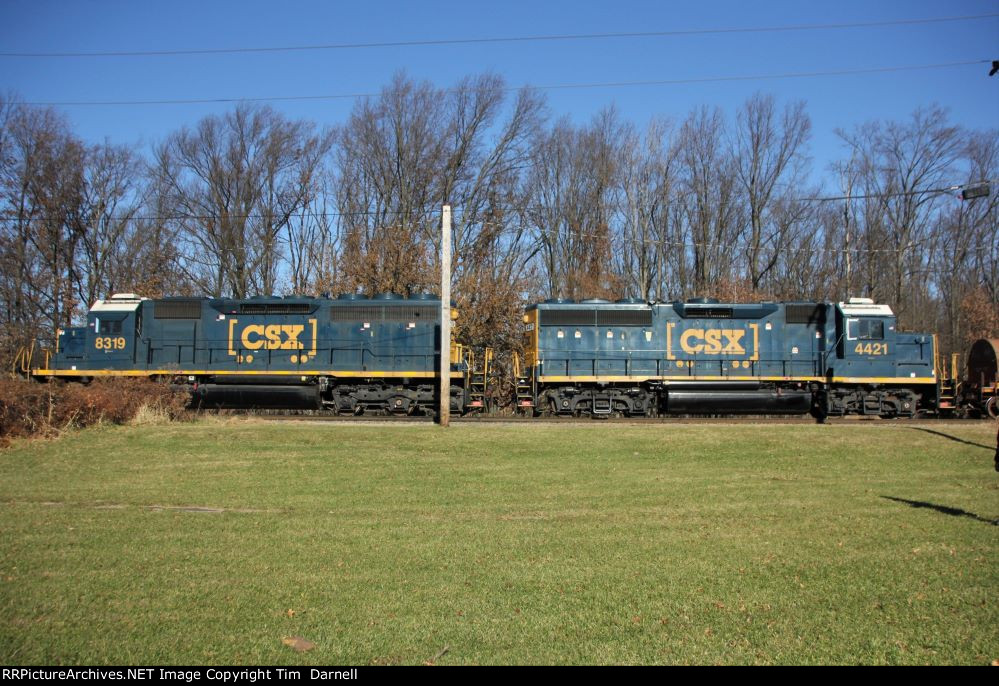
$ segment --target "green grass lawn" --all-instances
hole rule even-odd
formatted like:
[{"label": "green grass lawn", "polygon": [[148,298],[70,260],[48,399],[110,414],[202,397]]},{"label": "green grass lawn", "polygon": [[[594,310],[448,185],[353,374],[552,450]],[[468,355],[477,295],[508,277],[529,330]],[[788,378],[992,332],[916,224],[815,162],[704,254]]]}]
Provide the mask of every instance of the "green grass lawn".
[{"label": "green grass lawn", "polygon": [[[992,467],[993,423],[682,424],[462,425],[451,426],[273,422],[237,419],[186,424],[95,428],[51,441],[22,442],[0,452],[0,663],[421,664],[442,652],[436,663],[989,663],[999,655],[999,477]],[[281,643],[295,635],[317,644],[301,654]]]}]

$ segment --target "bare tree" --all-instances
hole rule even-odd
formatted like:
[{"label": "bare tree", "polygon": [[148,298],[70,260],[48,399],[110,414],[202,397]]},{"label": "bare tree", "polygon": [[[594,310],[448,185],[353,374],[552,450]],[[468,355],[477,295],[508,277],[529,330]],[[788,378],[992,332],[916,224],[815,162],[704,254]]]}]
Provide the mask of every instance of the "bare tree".
[{"label": "bare tree", "polygon": [[155,168],[173,211],[180,234],[188,243],[183,254],[193,281],[206,293],[242,297],[250,293],[268,293],[276,291],[281,255],[280,234],[312,194],[322,163],[333,142],[328,132],[316,132],[313,124],[288,120],[269,107],[241,104],[225,115],[204,117],[193,130],[181,129],[155,150]]},{"label": "bare tree", "polygon": [[775,215],[775,205],[779,205],[786,213],[789,203],[783,198],[792,198],[800,194],[805,172],[806,150],[811,124],[802,101],[786,105],[782,114],[778,114],[774,96],[756,94],[745,103],[738,113],[735,140],[736,169],[747,209],[749,226],[745,236],[747,274],[753,290],[759,290],[765,277],[776,265],[791,236],[786,231],[795,223],[779,220]]},{"label": "bare tree", "polygon": [[541,252],[548,293],[553,297],[578,297],[610,295],[619,291],[616,276],[611,270],[611,234],[612,192],[616,183],[616,151],[622,132],[614,110],[604,110],[587,126],[577,129],[566,118],[560,121],[549,131],[540,134],[534,146],[532,165],[527,177],[526,219],[536,232]]},{"label": "bare tree", "polygon": [[974,198],[966,201],[962,223],[967,226],[975,246],[969,257],[968,269],[993,305],[999,308],[999,237],[999,192],[996,182],[999,177],[999,129],[971,133],[964,151],[968,164],[968,185],[990,184],[991,192],[986,197]]},{"label": "bare tree", "polygon": [[736,161],[725,144],[725,125],[721,110],[701,108],[692,112],[684,122],[680,132],[679,170],[682,180],[680,206],[683,213],[683,242],[686,246],[677,259],[690,260],[691,279],[688,283],[687,293],[710,295],[713,288],[723,277],[729,277],[735,260],[735,249],[740,237],[743,211]]},{"label": "bare tree", "polygon": [[76,254],[81,232],[75,218],[79,216],[82,200],[81,194],[85,151],[81,142],[72,135],[65,120],[51,109],[35,109],[16,105],[6,113],[2,188],[3,222],[2,248],[3,300],[7,322],[35,331],[51,333],[72,321],[78,304],[72,286],[77,275]]},{"label": "bare tree", "polygon": [[332,173],[323,173],[318,180],[308,200],[290,219],[286,228],[287,249],[286,254],[288,283],[292,293],[303,294],[310,293],[316,295],[338,289],[342,284],[340,252],[341,246],[341,219],[335,211],[336,195]]},{"label": "bare tree", "polygon": [[[941,298],[942,320],[938,328],[942,335],[943,348],[948,351],[962,351],[974,338],[995,336],[999,332],[992,330],[996,317],[982,316],[988,312],[999,313],[999,285],[995,276],[999,271],[999,196],[993,192],[985,196],[963,200],[955,193],[954,199],[943,207],[932,227],[933,236],[931,266],[933,282]],[[973,187],[999,176],[999,131],[971,132],[967,137],[962,153],[962,162],[966,168],[965,187]]]},{"label": "bare tree", "polygon": [[667,260],[670,249],[669,226],[677,211],[675,192],[677,159],[679,151],[673,140],[671,126],[661,119],[651,122],[643,137],[628,126],[621,142],[618,180],[619,184],[617,207],[621,233],[618,253],[621,278],[632,293],[648,299],[663,299],[668,289]]},{"label": "bare tree", "polygon": [[456,279],[475,267],[472,255],[481,252],[482,242],[492,243],[494,230],[484,227],[486,219],[493,223],[507,216],[491,212],[495,198],[510,195],[527,160],[529,142],[542,117],[543,104],[534,92],[524,89],[516,97],[506,118],[501,121],[505,106],[505,84],[499,77],[489,74],[461,80],[453,89],[440,90],[427,83],[415,83],[400,73],[378,98],[359,101],[343,130],[337,160],[340,211],[344,220],[348,278],[354,285],[371,290],[418,288],[433,289],[439,274],[440,206],[446,203],[455,205],[453,228]]},{"label": "bare tree", "polygon": [[51,338],[57,329],[78,323],[94,300],[122,289],[148,293],[145,287],[159,280],[160,292],[178,292],[178,280],[173,277],[172,240],[157,223],[143,223],[138,216],[145,184],[139,159],[132,149],[105,144],[87,147],[71,133],[66,122],[53,111],[3,102],[0,106],[0,311],[6,323],[0,354],[8,357],[16,346],[28,344],[34,337]]},{"label": "bare tree", "polygon": [[823,265],[828,260],[835,259],[835,255],[823,249],[821,207],[816,203],[806,199],[791,197],[787,193],[773,200],[768,210],[769,235],[760,282],[749,281],[753,294],[758,297],[763,295],[775,299],[798,299],[808,297],[818,297],[827,290],[822,280]]},{"label": "bare tree", "polygon": [[101,297],[123,289],[127,283],[135,283],[137,275],[129,273],[126,256],[140,239],[135,233],[135,221],[143,200],[144,185],[143,166],[131,148],[115,146],[106,141],[102,144],[93,146],[86,151],[82,183],[80,213],[73,218],[80,237],[80,257],[74,283],[78,300],[85,305],[91,304]]},{"label": "bare tree", "polygon": [[874,286],[884,288],[884,297],[895,306],[906,325],[918,325],[924,323],[916,303],[922,296],[919,288],[913,289],[912,285],[927,282],[931,223],[940,202],[940,193],[928,192],[950,185],[962,147],[959,129],[948,123],[945,109],[934,106],[916,111],[909,122],[870,123],[857,128],[851,133],[837,132],[847,144],[863,184],[865,217],[864,232],[868,250],[868,271]]}]

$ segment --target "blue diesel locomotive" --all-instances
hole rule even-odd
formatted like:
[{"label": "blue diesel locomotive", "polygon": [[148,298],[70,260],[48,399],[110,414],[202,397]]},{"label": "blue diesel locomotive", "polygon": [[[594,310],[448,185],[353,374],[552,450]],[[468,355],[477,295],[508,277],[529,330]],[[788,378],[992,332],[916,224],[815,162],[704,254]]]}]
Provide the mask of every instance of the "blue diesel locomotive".
[{"label": "blue diesel locomotive", "polygon": [[[29,370],[36,379],[86,380],[110,376],[145,377],[186,384],[200,406],[321,409],[358,414],[371,409],[402,414],[432,412],[437,406],[441,309],[440,298],[426,293],[407,298],[389,293],[371,297],[347,293],[336,298],[286,297],[145,299],[132,294],[118,294],[92,305],[85,326],[59,331],[56,350],[41,367]],[[451,409],[458,413],[476,404],[467,391],[468,368],[459,347],[451,343]]]},{"label": "blue diesel locomotive", "polygon": [[[811,413],[815,418],[852,414],[908,418],[920,411],[998,415],[997,341],[979,341],[972,349],[966,381],[957,380],[955,358],[950,379],[942,379],[936,363],[936,342],[933,334],[900,332],[892,308],[859,297],[841,303],[803,302],[720,303],[714,298],[655,304],[640,300],[551,300],[528,307],[524,316],[523,357],[515,357],[516,406],[522,413],[570,416]],[[148,299],[121,293],[93,305],[84,326],[59,331],[56,351],[21,367],[35,379],[87,380],[107,376],[147,377],[187,385],[196,404],[209,407],[298,408],[358,414],[371,411],[405,414],[433,414],[438,404],[441,299],[430,294],[326,297],[182,298]],[[486,408],[489,351],[476,366],[470,351],[450,341],[451,411],[465,413]]]},{"label": "blue diesel locomotive", "polygon": [[937,406],[938,382],[935,360],[935,339],[932,334],[898,332],[891,307],[854,297],[845,303],[796,302],[722,303],[712,298],[652,304],[639,300],[551,300],[528,307],[524,316],[524,357],[518,361],[516,401],[519,409],[529,414],[642,416],[668,414],[810,413],[820,420],[831,415],[861,414],[888,417],[907,417]]}]

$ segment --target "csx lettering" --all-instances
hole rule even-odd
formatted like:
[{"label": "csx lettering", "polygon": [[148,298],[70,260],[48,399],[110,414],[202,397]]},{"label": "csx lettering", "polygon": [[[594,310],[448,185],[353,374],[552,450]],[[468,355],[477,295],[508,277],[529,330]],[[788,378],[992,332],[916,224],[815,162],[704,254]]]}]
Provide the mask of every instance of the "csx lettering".
[{"label": "csx lettering", "polygon": [[737,329],[686,329],[680,337],[680,345],[683,351],[690,354],[695,354],[699,353],[715,355],[726,354],[743,355],[747,352],[740,342],[745,335],[745,330]]},{"label": "csx lettering", "polygon": [[241,340],[243,347],[250,350],[264,349],[269,350],[295,350],[304,349],[304,344],[297,339],[304,331],[305,325],[249,325],[242,330]]}]

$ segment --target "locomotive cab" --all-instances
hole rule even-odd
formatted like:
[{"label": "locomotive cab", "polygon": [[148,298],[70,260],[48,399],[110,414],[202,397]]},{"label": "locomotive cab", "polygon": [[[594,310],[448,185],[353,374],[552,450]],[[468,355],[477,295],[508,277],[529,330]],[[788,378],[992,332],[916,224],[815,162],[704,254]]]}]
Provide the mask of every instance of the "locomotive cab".
[{"label": "locomotive cab", "polygon": [[130,367],[135,360],[136,335],[140,322],[140,304],[145,299],[130,293],[112,295],[108,300],[97,301],[88,314],[86,340],[86,350],[87,358],[102,368],[115,368]]},{"label": "locomotive cab", "polygon": [[836,342],[827,359],[827,387],[817,408],[818,415],[866,414],[886,417],[913,416],[919,406],[935,405],[936,381],[933,337],[929,334],[898,332],[895,314],[889,306],[876,304],[869,298],[851,298],[847,303],[837,303]]},{"label": "locomotive cab", "polygon": [[83,373],[93,371],[95,375],[107,375],[115,370],[131,369],[135,361],[135,346],[137,329],[140,324],[140,304],[144,299],[132,294],[116,294],[105,300],[98,300],[87,314],[87,325],[78,327],[68,327],[57,332],[56,351],[51,360],[53,368],[73,372],[75,376],[84,378],[91,375]]},{"label": "locomotive cab", "polygon": [[890,365],[895,352],[896,318],[889,306],[876,304],[870,298],[852,298],[846,303],[839,302],[836,332],[837,338],[835,376],[891,376],[885,365]]}]

